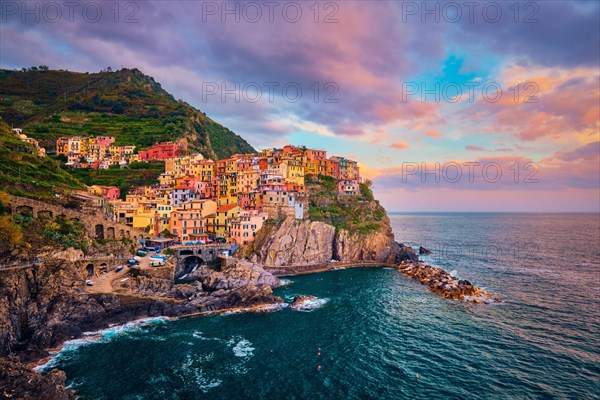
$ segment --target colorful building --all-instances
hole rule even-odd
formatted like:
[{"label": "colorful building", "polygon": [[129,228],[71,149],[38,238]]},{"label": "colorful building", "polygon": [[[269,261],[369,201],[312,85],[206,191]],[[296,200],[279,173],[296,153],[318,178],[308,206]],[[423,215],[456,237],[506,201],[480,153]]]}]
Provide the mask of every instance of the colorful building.
[{"label": "colorful building", "polygon": [[338,195],[343,196],[357,196],[360,194],[360,190],[359,181],[355,179],[350,180],[342,180],[338,182]]},{"label": "colorful building", "polygon": [[188,149],[187,142],[180,141],[178,142],[170,142],[158,143],[154,145],[150,148],[139,152],[138,157],[140,161],[157,160],[165,160],[176,157],[181,156],[187,153]]},{"label": "colorful building", "polygon": [[231,221],[231,226],[230,233],[231,239],[234,243],[244,245],[253,241],[256,236],[256,232],[261,229],[264,222],[267,218],[267,215],[255,210],[241,210],[237,217]]}]

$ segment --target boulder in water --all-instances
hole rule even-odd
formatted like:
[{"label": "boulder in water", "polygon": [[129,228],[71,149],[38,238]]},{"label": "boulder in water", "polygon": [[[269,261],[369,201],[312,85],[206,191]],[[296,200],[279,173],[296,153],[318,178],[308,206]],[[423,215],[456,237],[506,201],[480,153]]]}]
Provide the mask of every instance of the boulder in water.
[{"label": "boulder in water", "polygon": [[308,296],[301,295],[294,297],[293,301],[291,305],[292,309],[296,309],[305,307],[307,302],[318,300],[318,298],[313,296]]},{"label": "boulder in water", "polygon": [[432,253],[431,251],[421,246],[420,248],[419,246],[419,254],[422,255],[428,255]]}]

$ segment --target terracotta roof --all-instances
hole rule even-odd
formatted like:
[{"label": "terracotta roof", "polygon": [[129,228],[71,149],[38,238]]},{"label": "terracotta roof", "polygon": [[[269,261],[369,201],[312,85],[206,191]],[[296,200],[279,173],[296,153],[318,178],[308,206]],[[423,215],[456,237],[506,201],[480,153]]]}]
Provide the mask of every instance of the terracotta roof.
[{"label": "terracotta roof", "polygon": [[217,212],[225,212],[229,211],[234,208],[239,206],[236,204],[225,204],[227,205],[222,205],[217,207]]}]

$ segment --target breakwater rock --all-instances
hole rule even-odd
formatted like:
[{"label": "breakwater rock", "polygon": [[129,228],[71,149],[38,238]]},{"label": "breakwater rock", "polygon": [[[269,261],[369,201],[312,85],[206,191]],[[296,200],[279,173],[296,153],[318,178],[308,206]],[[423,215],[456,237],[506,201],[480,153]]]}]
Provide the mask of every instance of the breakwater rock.
[{"label": "breakwater rock", "polygon": [[484,303],[499,302],[501,300],[488,291],[478,287],[465,280],[461,280],[454,277],[441,268],[433,267],[422,262],[404,261],[398,267],[398,272],[419,280],[422,283],[428,285],[433,292],[445,298],[448,298],[476,303]]}]

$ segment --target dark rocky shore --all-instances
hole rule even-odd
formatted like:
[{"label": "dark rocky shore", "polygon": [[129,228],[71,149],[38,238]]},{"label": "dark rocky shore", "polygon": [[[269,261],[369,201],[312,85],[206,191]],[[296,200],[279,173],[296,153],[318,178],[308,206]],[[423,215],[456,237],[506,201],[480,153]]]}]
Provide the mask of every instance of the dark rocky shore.
[{"label": "dark rocky shore", "polygon": [[0,272],[0,398],[31,399],[74,399],[74,394],[64,386],[65,375],[61,371],[55,370],[43,375],[33,371],[29,368],[49,356],[48,349],[58,348],[67,340],[81,337],[85,331],[94,331],[105,328],[112,324],[123,324],[136,319],[160,316],[174,317],[242,308],[253,309],[283,303],[283,299],[272,295],[272,288],[280,285],[279,279],[267,272],[259,265],[239,260],[229,263],[220,272],[204,268],[197,272],[197,280],[192,284],[175,285],[172,279],[151,271],[133,276],[127,281],[128,289],[124,294],[89,294],[84,291],[85,279],[79,269],[70,262],[57,260],[53,262],[44,263],[33,269]]}]

